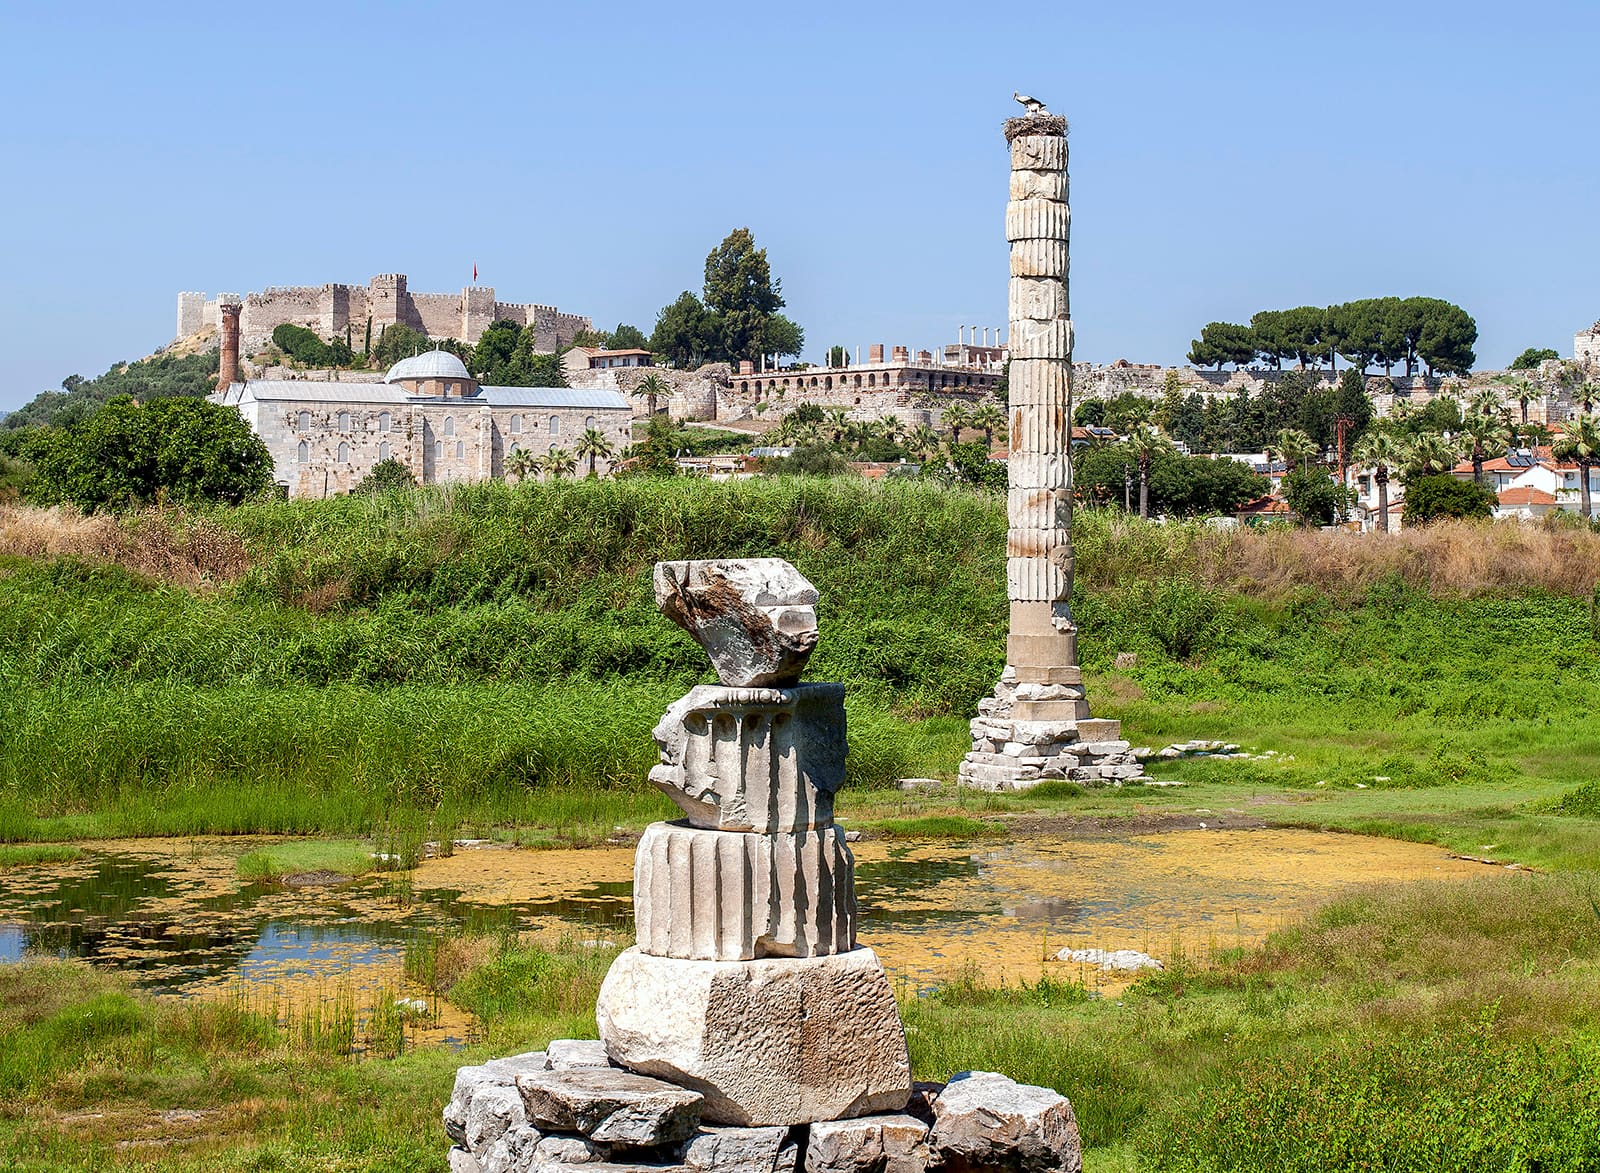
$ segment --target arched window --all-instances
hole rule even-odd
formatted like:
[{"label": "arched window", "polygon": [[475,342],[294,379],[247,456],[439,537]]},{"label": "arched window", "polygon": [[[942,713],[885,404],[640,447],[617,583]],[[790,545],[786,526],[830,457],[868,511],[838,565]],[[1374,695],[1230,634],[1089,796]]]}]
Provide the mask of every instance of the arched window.
[{"label": "arched window", "polygon": [[386,442],[380,443],[378,454],[380,461],[385,461],[391,459],[391,452],[390,445]]},{"label": "arched window", "polygon": [[453,417],[446,417],[444,421],[443,432],[444,436],[453,436],[455,433],[455,427]]},{"label": "arched window", "polygon": [[338,430],[343,431],[349,431],[351,424],[351,417],[349,412],[340,412],[338,419]]},{"label": "arched window", "polygon": [[560,434],[560,417],[553,415],[549,417],[549,435],[554,436]]},{"label": "arched window", "polygon": [[519,442],[513,442],[510,449],[511,454],[515,454],[521,450]]},{"label": "arched window", "polygon": [[379,428],[380,432],[387,432],[391,430],[392,426],[392,419],[389,413],[385,412],[380,414],[379,419]]},{"label": "arched window", "polygon": [[349,443],[341,442],[338,448],[338,452],[337,459],[340,464],[347,464],[349,461]]},{"label": "arched window", "polygon": [[868,387],[876,387],[876,374],[869,374],[868,379]]},{"label": "arched window", "polygon": [[854,385],[859,388],[862,384],[862,377],[859,373],[854,375]]},{"label": "arched window", "polygon": [[558,445],[554,444],[551,444],[548,449],[548,453],[553,455],[558,449]]},{"label": "arched window", "polygon": [[309,444],[305,441],[301,441],[298,446],[297,460],[303,464],[309,462]]},{"label": "arched window", "polygon": [[831,376],[826,376],[824,383],[824,388],[831,391],[833,388],[833,380]]},{"label": "arched window", "polygon": [[436,461],[442,459],[443,455],[443,445],[441,441],[435,441],[434,448],[434,457]]},{"label": "arched window", "polygon": [[522,416],[519,414],[513,414],[510,418],[509,425],[509,429],[512,434],[520,434],[522,430]]},{"label": "arched window", "polygon": [[592,415],[585,418],[585,429],[594,429],[596,423],[595,419]]},{"label": "arched window", "polygon": [[303,432],[309,430],[311,425],[311,419],[309,411],[300,411],[296,418],[296,429]]},{"label": "arched window", "polygon": [[456,450],[455,455],[458,460],[464,458],[464,442],[458,441],[456,445]]}]

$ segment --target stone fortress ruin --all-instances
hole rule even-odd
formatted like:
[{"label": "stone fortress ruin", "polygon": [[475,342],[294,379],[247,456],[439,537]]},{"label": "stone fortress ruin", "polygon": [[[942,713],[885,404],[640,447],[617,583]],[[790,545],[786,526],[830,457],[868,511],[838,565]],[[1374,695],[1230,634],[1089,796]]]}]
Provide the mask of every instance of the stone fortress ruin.
[{"label": "stone fortress ruin", "polygon": [[332,283],[315,286],[274,287],[242,296],[226,292],[210,298],[204,293],[182,292],[177,295],[176,342],[208,330],[221,331],[221,307],[233,303],[241,307],[240,321],[242,353],[254,354],[266,346],[276,326],[290,324],[311,329],[325,339],[342,338],[348,331],[359,349],[370,320],[375,341],[385,327],[400,324],[433,338],[452,338],[475,345],[487,325],[499,319],[536,329],[536,349],[548,353],[571,344],[579,331],[592,328],[591,318],[564,312],[549,304],[498,302],[493,287],[472,285],[456,293],[411,293],[405,274],[393,273],[374,276],[367,286]]}]

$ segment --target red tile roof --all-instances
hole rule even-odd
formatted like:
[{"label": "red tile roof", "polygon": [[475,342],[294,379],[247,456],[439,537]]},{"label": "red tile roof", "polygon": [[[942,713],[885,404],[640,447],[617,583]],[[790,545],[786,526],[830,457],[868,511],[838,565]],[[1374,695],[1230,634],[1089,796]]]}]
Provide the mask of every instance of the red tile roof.
[{"label": "red tile roof", "polygon": [[1554,505],[1557,499],[1555,495],[1529,486],[1516,486],[1501,491],[1498,495],[1499,504],[1506,506],[1527,505]]}]

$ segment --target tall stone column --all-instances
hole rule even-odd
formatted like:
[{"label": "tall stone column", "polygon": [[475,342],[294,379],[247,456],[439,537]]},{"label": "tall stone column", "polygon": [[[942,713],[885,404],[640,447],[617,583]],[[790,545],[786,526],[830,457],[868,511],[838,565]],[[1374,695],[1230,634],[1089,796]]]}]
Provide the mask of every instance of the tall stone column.
[{"label": "tall stone column", "polygon": [[993,696],[980,703],[980,715],[972,724],[974,747],[961,764],[961,783],[991,790],[1024,789],[1050,777],[1097,783],[1137,776],[1140,772],[1120,734],[1120,722],[1091,720],[1077,659],[1076,632],[1070,605],[1073,578],[1071,434],[1073,329],[1068,298],[1070,208],[1068,194],[1066,119],[1040,110],[1006,121],[1005,134],[1010,150],[1010,190],[1004,225],[1010,247],[1009,316],[1009,382],[1010,430],[1007,557],[1009,613],[1007,664]]}]

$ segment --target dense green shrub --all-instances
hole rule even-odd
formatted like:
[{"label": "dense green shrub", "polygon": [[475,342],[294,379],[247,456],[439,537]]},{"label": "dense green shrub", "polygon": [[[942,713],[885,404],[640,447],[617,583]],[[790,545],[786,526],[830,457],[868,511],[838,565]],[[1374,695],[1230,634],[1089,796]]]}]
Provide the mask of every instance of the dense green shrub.
[{"label": "dense green shrub", "polygon": [[31,499],[48,504],[71,503],[85,510],[129,508],[161,501],[235,504],[271,489],[273,471],[270,453],[236,410],[198,399],[159,399],[142,407],[129,397],[117,397],[81,423],[64,428],[40,429],[32,437],[25,454],[36,470],[28,488]]},{"label": "dense green shrub", "polygon": [[1404,512],[1404,525],[1419,525],[1443,518],[1468,519],[1486,519],[1492,516],[1498,500],[1493,491],[1481,485],[1444,474],[1411,478],[1407,480]]}]

